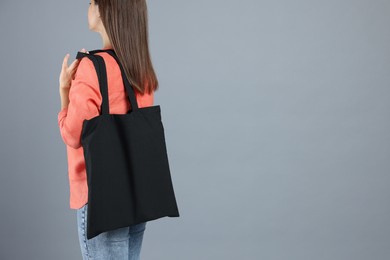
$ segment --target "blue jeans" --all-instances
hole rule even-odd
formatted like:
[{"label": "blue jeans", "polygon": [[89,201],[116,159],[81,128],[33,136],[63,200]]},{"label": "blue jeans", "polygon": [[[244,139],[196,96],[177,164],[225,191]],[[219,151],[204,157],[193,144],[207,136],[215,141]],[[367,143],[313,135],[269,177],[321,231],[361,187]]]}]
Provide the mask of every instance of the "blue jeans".
[{"label": "blue jeans", "polygon": [[133,225],[104,232],[88,240],[86,236],[87,226],[87,215],[88,203],[81,208],[77,210],[77,216],[78,234],[81,251],[84,260],[126,260],[139,260],[143,237],[146,226],[146,222]]}]

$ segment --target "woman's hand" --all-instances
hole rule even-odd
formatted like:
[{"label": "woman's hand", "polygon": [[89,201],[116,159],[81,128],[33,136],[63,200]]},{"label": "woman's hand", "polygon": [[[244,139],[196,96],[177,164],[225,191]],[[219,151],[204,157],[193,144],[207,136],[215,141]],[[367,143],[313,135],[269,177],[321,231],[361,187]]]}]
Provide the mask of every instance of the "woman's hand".
[{"label": "woman's hand", "polygon": [[[68,106],[69,102],[69,92],[71,85],[71,80],[74,79],[75,73],[79,64],[80,59],[76,59],[68,68],[68,64],[69,54],[67,54],[64,58],[61,73],[59,79],[59,83],[60,85],[59,90],[61,101],[61,109],[63,109]],[[84,48],[79,52],[84,52],[88,53]]]},{"label": "woman's hand", "polygon": [[[74,79],[75,73],[79,64],[80,59],[75,59],[69,67],[68,66],[68,60],[70,55],[68,54],[67,53],[63,60],[61,73],[60,74],[59,80],[60,88],[60,92],[62,91],[69,90],[71,86],[71,80]],[[84,52],[88,53],[84,48],[79,52]]]}]

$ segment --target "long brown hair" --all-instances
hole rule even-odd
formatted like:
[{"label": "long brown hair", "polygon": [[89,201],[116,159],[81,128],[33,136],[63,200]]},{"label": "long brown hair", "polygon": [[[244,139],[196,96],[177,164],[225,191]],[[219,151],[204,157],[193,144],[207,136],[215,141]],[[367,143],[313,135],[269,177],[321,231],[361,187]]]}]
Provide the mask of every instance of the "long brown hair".
[{"label": "long brown hair", "polygon": [[126,75],[129,81],[135,89],[139,91],[143,95],[145,92],[149,94],[158,89],[158,81],[152,65],[149,49],[148,38],[148,17],[146,0],[94,0],[95,4],[98,5],[101,19],[114,50],[124,69]]}]

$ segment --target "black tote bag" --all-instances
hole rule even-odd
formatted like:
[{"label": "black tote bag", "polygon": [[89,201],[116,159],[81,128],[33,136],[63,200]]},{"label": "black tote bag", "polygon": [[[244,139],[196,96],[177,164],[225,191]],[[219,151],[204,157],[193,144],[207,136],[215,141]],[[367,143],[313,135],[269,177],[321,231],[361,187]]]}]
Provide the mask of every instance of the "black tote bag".
[{"label": "black tote bag", "polygon": [[[114,50],[106,49],[97,49],[88,53],[78,52],[76,59],[87,57],[93,62],[98,77],[100,90],[102,97],[101,114],[83,122],[81,137],[81,143],[83,148],[87,175],[88,191],[87,237],[89,240],[103,232],[164,217],[179,217],[179,213],[172,183],[164,134],[164,129],[161,119],[160,105],[139,108],[134,91],[127,78]],[[109,114],[109,105],[107,79],[105,62],[101,56],[93,54],[104,51],[115,58],[121,70],[122,78],[132,108],[125,114]]]}]

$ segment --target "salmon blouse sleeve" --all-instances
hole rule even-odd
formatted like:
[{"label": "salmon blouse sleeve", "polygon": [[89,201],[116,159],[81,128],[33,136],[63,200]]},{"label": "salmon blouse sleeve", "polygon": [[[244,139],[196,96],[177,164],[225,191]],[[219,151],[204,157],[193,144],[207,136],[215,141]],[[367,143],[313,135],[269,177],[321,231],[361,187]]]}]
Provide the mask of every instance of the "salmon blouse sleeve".
[{"label": "salmon blouse sleeve", "polygon": [[69,104],[58,112],[58,124],[62,138],[65,144],[76,149],[81,147],[81,140],[82,124],[85,119],[90,119],[100,114],[100,107],[102,102],[102,98],[100,93],[98,80],[95,68],[91,60],[87,58],[82,58],[79,63],[77,70],[75,73],[75,77],[71,82],[71,86],[69,92]]}]

